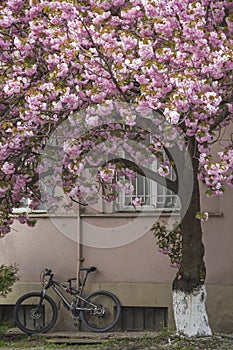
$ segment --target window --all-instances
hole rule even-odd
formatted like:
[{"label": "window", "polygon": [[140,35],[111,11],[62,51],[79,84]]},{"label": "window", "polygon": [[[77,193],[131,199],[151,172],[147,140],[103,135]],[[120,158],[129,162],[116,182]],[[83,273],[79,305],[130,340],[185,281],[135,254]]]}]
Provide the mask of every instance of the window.
[{"label": "window", "polygon": [[[180,209],[180,202],[178,196],[169,190],[165,187],[147,178],[140,175],[137,175],[136,179],[131,182],[134,187],[134,192],[131,194],[126,194],[122,192],[116,202],[116,210],[135,210],[132,204],[133,200],[137,197],[142,199],[142,205],[144,209],[161,209],[169,211],[173,208]],[[158,162],[153,162],[152,168],[155,172],[158,168]],[[174,180],[175,176],[174,171],[171,170],[169,177],[170,179]],[[139,205],[136,209],[140,209]]]},{"label": "window", "polygon": [[41,206],[37,209],[33,210],[30,207],[31,200],[27,198],[26,197],[23,201],[22,206],[18,208],[14,208],[13,211],[14,214],[31,213],[45,213],[46,211],[45,207],[43,205],[39,205]]}]

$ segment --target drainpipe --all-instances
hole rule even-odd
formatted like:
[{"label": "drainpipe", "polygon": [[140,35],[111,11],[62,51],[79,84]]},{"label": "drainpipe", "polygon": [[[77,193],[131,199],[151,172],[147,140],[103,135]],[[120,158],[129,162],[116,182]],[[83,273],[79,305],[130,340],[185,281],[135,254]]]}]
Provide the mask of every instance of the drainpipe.
[{"label": "drainpipe", "polygon": [[77,269],[76,273],[77,279],[77,286],[79,286],[79,273],[81,265],[81,264],[84,259],[82,256],[82,231],[81,214],[80,216],[81,211],[80,204],[78,204],[77,213]]}]

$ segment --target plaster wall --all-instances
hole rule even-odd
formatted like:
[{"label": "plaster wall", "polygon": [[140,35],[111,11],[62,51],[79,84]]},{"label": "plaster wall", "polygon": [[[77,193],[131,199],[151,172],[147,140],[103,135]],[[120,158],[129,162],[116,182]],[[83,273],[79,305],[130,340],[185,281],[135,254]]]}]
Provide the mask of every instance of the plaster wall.
[{"label": "plaster wall", "polygon": [[[81,216],[81,222],[75,218],[61,217],[59,225],[54,225],[47,216],[39,216],[36,228],[30,228],[16,223],[12,232],[0,241],[0,263],[18,263],[20,279],[16,284],[12,293],[5,299],[0,300],[0,304],[14,304],[19,296],[31,290],[40,289],[39,280],[40,271],[46,268],[52,268],[57,278],[65,281],[69,277],[76,277],[79,266],[97,266],[98,270],[90,276],[87,293],[93,289],[105,288],[114,292],[120,299],[123,306],[164,306],[168,308],[169,326],[173,326],[173,320],[171,302],[171,284],[176,272],[170,265],[168,257],[159,253],[152,232],[146,232],[139,238],[127,244],[114,248],[96,248],[77,244],[77,240],[85,236],[84,222],[111,230],[112,227],[120,227],[133,219],[133,214],[115,216],[111,214],[105,216],[90,214]],[[224,197],[207,199],[202,202],[203,207],[212,213],[208,222],[203,224],[204,236],[204,241],[206,249],[205,258],[207,269],[207,309],[213,331],[220,331],[233,332],[233,326],[232,316],[233,308],[232,296],[233,290],[233,257],[232,253],[233,239],[232,190],[228,189]],[[60,315],[60,320],[57,325],[57,329],[72,329],[72,323],[67,313],[64,309]],[[71,227],[72,234],[66,236],[57,229],[62,226]],[[141,222],[146,221],[148,217],[142,218]],[[166,216],[159,219],[166,220]]]},{"label": "plaster wall", "polygon": [[19,268],[19,272],[20,282],[39,282],[40,272],[45,268],[52,268],[58,276],[60,278],[67,278],[67,273],[70,275],[76,276],[77,268],[77,245],[72,241],[60,233],[47,217],[39,218],[36,226],[32,228],[19,224],[14,224],[14,227],[11,233],[0,239],[0,264],[5,264],[16,263]]}]

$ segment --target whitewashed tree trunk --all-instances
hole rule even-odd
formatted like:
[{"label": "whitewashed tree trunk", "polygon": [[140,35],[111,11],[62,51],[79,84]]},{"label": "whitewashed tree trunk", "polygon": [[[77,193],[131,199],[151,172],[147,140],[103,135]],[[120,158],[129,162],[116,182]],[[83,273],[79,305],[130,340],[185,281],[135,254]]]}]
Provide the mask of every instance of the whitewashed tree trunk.
[{"label": "whitewashed tree trunk", "polygon": [[212,334],[211,330],[209,326],[205,303],[206,299],[206,291],[205,286],[201,286],[190,293],[186,293],[182,291],[178,290],[173,290],[173,307],[176,329],[178,333],[182,333],[188,336],[211,336]]}]

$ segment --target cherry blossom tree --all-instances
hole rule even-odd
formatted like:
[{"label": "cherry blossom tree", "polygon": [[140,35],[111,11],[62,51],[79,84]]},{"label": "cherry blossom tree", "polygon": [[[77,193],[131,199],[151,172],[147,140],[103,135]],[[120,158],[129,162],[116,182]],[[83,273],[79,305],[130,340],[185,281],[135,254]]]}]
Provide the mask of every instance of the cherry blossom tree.
[{"label": "cherry blossom tree", "polygon": [[[233,58],[232,48],[233,23],[232,2],[225,0],[102,0],[60,0],[54,1],[32,0],[0,0],[0,113],[1,117],[0,182],[1,236],[7,235],[14,220],[34,226],[33,221],[25,214],[14,217],[13,209],[22,206],[22,200],[29,199],[31,208],[36,209],[40,204],[39,176],[50,176],[49,164],[41,164],[41,155],[49,138],[67,119],[77,130],[72,140],[64,143],[62,148],[65,155],[63,174],[64,190],[74,200],[84,203],[94,201],[99,190],[108,201],[115,199],[122,188],[132,193],[130,182],[137,172],[163,184],[171,165],[178,176],[173,182],[166,178],[166,186],[178,194],[178,183],[182,183],[180,197],[182,201],[190,187],[188,179],[192,167],[193,189],[189,206],[181,209],[181,235],[182,239],[181,258],[173,285],[174,314],[178,331],[191,335],[211,335],[205,308],[206,291],[204,285],[206,271],[203,258],[204,254],[201,221],[207,219],[207,214],[201,211],[200,202],[199,181],[205,182],[207,195],[222,195],[226,185],[233,185],[233,153],[232,140],[222,143],[217,155],[213,155],[211,145],[221,139],[223,130],[232,124],[233,108],[232,78]],[[137,159],[148,153],[160,161],[160,172],[154,173],[144,166],[138,166],[135,161],[115,157],[102,165],[95,174],[91,186],[78,181],[87,160],[85,156],[91,149],[101,147],[101,142],[107,140],[111,141],[109,156],[115,152],[113,143],[120,138],[127,152],[131,152],[129,140],[136,141],[142,145]],[[158,117],[166,123],[166,142],[157,135],[151,136],[151,142],[146,142],[146,137],[157,123]],[[167,145],[174,137],[167,137],[175,130],[182,132],[185,137],[185,150],[180,151],[174,143]],[[138,109],[125,112],[117,107],[120,103],[137,105]],[[184,171],[179,175],[174,160],[178,156]],[[93,156],[88,160],[90,168],[97,166]],[[137,112],[145,110],[139,124]],[[140,198],[135,198],[134,205],[140,205]],[[96,110],[97,106],[102,109],[100,118]],[[118,115],[110,119],[117,109]]]}]

